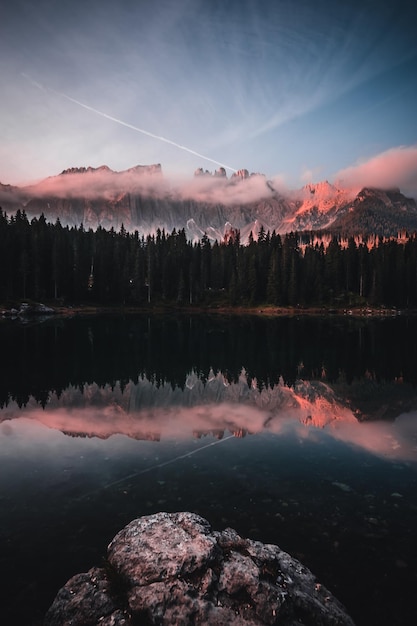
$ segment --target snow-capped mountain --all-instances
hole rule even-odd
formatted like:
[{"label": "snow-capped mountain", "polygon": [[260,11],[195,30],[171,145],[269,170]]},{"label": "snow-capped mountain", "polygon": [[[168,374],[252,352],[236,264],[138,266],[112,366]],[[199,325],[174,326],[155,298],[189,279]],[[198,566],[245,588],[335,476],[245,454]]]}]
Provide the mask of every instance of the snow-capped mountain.
[{"label": "snow-capped mountain", "polygon": [[165,179],[160,164],[137,166],[117,173],[106,166],[71,168],[28,187],[21,188],[0,184],[0,207],[10,215],[19,209],[25,211],[29,218],[44,215],[49,222],[59,219],[62,224],[71,226],[83,224],[85,228],[113,228],[117,231],[123,225],[129,231],[138,230],[141,235],[154,234],[158,229],[170,232],[174,229],[184,229],[191,240],[201,239],[205,234],[211,239],[222,240],[226,232],[239,229],[241,243],[246,243],[251,234],[256,239],[260,230],[282,233],[291,231],[330,230],[346,235],[357,234],[396,235],[399,230],[417,231],[417,205],[415,200],[406,197],[398,190],[362,189],[359,193],[333,185],[326,181],[307,185],[299,190],[281,190],[260,174],[249,174],[245,169],[228,179],[224,171],[211,174],[199,169],[191,180],[173,183]]}]

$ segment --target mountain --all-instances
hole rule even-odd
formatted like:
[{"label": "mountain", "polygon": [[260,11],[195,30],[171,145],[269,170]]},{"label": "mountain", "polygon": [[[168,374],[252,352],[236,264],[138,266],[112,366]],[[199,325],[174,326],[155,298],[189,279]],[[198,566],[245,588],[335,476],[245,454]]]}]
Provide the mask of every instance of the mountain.
[{"label": "mountain", "polygon": [[[337,397],[329,385],[321,381],[311,381],[297,380],[292,388],[282,383],[260,389],[253,386],[243,370],[238,381],[226,383],[223,373],[211,370],[209,380],[203,381],[193,370],[189,373],[182,388],[172,386],[171,382],[157,383],[142,376],[136,384],[131,381],[122,387],[118,384],[101,387],[96,384],[84,385],[83,389],[69,386],[58,395],[50,392],[47,405],[41,408],[32,397],[26,406],[17,412],[13,405],[8,408],[7,420],[22,416],[37,421],[51,429],[56,429],[68,435],[107,438],[116,434],[121,434],[137,439],[157,440],[193,434],[198,437],[210,433],[219,435],[227,430],[238,434],[262,432],[267,421],[269,432],[279,433],[283,427],[283,421],[299,422],[305,426],[332,429],[341,424],[358,425],[358,419],[344,401]],[[217,410],[218,403],[226,403],[229,411]],[[4,418],[0,411],[0,424]]]},{"label": "mountain", "polygon": [[332,185],[328,181],[324,181],[317,184],[309,184],[305,186],[300,190],[292,192],[295,211],[291,216],[287,224],[287,230],[295,230],[299,231],[310,230],[325,229],[330,226],[352,198],[354,194],[351,190],[345,189],[340,189]]},{"label": "mountain", "polygon": [[120,172],[113,171],[107,166],[70,168],[30,186],[21,188],[0,184],[0,207],[10,215],[18,209],[25,211],[29,218],[44,215],[49,222],[59,220],[63,225],[76,226],[83,224],[85,228],[114,228],[117,232],[122,225],[129,231],[138,230],[141,235],[154,234],[158,228],[167,232],[184,228],[190,240],[199,240],[205,234],[212,240],[222,240],[226,233],[236,229],[240,231],[242,243],[248,242],[250,234],[256,239],[261,228],[266,231],[283,233],[294,231],[326,230],[344,235],[365,234],[396,236],[400,230],[417,231],[417,205],[415,199],[407,198],[397,189],[387,190],[364,188],[358,193],[350,189],[340,188],[325,181],[292,191],[279,189],[262,174],[251,174],[245,169],[239,170],[228,179],[223,168],[213,174],[198,168],[192,180],[173,183],[164,178],[160,164],[136,166]]},{"label": "mountain", "polygon": [[395,236],[401,231],[412,232],[416,230],[416,218],[417,208],[415,200],[404,196],[399,189],[385,190],[369,188],[363,188],[352,201],[348,203],[337,215],[330,227],[333,232],[342,232],[349,236],[361,232],[366,234],[371,233],[383,236]]},{"label": "mountain", "polygon": [[6,213],[11,214],[15,213],[17,209],[22,209],[27,201],[27,197],[23,194],[20,188],[15,186],[0,183],[0,206]]}]

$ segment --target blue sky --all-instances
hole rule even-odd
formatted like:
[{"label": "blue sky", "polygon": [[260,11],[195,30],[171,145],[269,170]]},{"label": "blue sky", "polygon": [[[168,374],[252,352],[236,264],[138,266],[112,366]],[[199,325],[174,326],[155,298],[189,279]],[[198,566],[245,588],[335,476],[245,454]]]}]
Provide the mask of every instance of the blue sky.
[{"label": "blue sky", "polygon": [[333,181],[370,175],[370,184],[387,179],[387,185],[397,181],[404,190],[417,196],[417,9],[411,0],[384,1],[230,0],[82,0],[3,0],[0,28],[0,72],[3,91],[0,100],[0,182],[17,184],[55,175],[67,167],[107,165],[117,171],[139,164],[161,163],[165,176],[191,178],[197,166],[214,171],[221,163],[228,168],[261,172],[292,187],[326,179]]}]

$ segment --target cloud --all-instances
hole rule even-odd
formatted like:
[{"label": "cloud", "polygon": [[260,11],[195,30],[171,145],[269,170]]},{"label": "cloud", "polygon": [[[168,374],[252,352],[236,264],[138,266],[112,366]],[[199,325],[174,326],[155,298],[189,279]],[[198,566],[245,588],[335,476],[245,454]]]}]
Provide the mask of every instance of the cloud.
[{"label": "cloud", "polygon": [[28,195],[39,197],[77,198],[81,197],[89,199],[103,198],[108,199],[114,199],[125,193],[141,193],[161,195],[168,193],[168,183],[164,179],[159,164],[148,166],[136,166],[124,171],[118,172],[112,170],[106,166],[95,168],[74,168],[66,170],[59,175],[50,177],[25,188]]},{"label": "cloud", "polygon": [[164,176],[159,164],[148,166],[137,166],[117,173],[106,166],[95,168],[74,168],[25,188],[28,195],[40,198],[56,197],[61,198],[116,199],[126,193],[150,195],[154,197],[167,197],[180,200],[193,200],[215,204],[246,204],[270,197],[275,193],[274,189],[282,189],[282,181],[278,176],[274,181],[272,186],[263,175],[252,175],[248,178],[234,177],[229,178],[208,174],[187,179],[175,179]]},{"label": "cloud", "polygon": [[242,179],[237,177],[228,179],[209,176],[198,176],[178,187],[177,192],[182,199],[192,199],[213,204],[219,203],[228,205],[239,204],[246,204],[268,198],[273,196],[275,187],[271,187],[266,178],[262,175],[253,175],[248,178]]},{"label": "cloud", "polygon": [[[57,176],[52,176],[32,185],[20,189],[20,194],[41,198],[78,198],[116,200],[128,193],[182,201],[192,200],[209,204],[236,205],[244,205],[274,197],[278,193],[286,194],[290,191],[283,177],[278,175],[269,179],[261,174],[253,174],[246,177],[213,175],[207,171],[205,175],[184,178],[163,175],[160,164],[146,166],[138,165],[123,171],[113,171],[107,166],[69,169]],[[368,159],[339,171],[333,178],[334,184],[341,189],[348,189],[356,194],[362,187],[374,187],[384,189],[398,187],[404,194],[417,198],[417,145],[392,148]],[[13,195],[17,200],[18,189],[4,186],[0,191],[6,200],[11,201]],[[304,170],[304,182],[314,177],[314,170]]]},{"label": "cloud", "polygon": [[354,424],[346,422],[338,422],[331,432],[332,436],[346,443],[358,446],[374,454],[390,459],[394,459],[414,461],[416,457],[416,447],[415,443],[417,434],[416,427],[416,411],[402,414],[393,422],[377,421],[371,422],[365,422]]},{"label": "cloud", "polygon": [[310,168],[304,167],[301,173],[299,178],[300,182],[304,185],[314,183],[314,181],[320,180],[321,168],[319,167]]},{"label": "cloud", "polygon": [[[189,405],[178,401],[183,392],[172,390],[169,384],[157,389],[148,381],[144,381],[151,398],[159,397],[159,403],[135,407],[134,396],[138,389],[129,384],[123,393],[119,388],[90,386],[86,393],[74,388],[68,388],[59,399],[54,395],[45,409],[41,409],[32,399],[23,411],[12,403],[0,413],[0,439],[8,437],[7,450],[13,445],[20,445],[22,438],[15,436],[20,432],[30,433],[31,442],[36,438],[51,441],[51,430],[82,437],[105,438],[122,434],[131,438],[155,440],[188,440],[192,437],[210,433],[220,436],[228,431],[240,437],[244,434],[267,433],[274,436],[293,434],[301,441],[305,440],[319,444],[333,439],[386,459],[415,462],[417,434],[416,411],[399,415],[394,422],[382,421],[358,422],[348,408],[319,396],[313,402],[295,393],[291,388],[279,387],[274,391],[252,392],[252,400],[240,401],[233,397],[234,388],[225,387],[224,395],[228,397],[228,401],[212,402],[201,402],[188,390],[189,399],[195,398]],[[41,424],[46,430],[33,429],[33,424]]]},{"label": "cloud", "polygon": [[353,187],[358,189],[368,186],[386,189],[394,187],[399,187],[402,192],[417,198],[417,145],[410,146],[400,146],[392,148],[374,156],[367,160],[363,161],[339,171],[334,178],[341,187]]}]

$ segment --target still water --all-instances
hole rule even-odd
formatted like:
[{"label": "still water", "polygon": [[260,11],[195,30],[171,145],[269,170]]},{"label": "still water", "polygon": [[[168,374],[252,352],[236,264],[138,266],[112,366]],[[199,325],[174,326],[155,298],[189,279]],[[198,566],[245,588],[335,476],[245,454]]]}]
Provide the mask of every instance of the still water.
[{"label": "still water", "polygon": [[207,518],[214,528],[234,527],[241,535],[276,544],[302,561],[345,605],[358,626],[416,624],[415,590],[417,581],[417,323],[416,317],[372,319],[302,317],[296,318],[152,316],[80,317],[23,324],[10,320],[0,323],[1,375],[0,384],[0,566],[6,577],[0,609],[0,623],[37,626],[58,590],[70,576],[100,564],[112,536],[133,518],[159,511],[193,511]]}]

